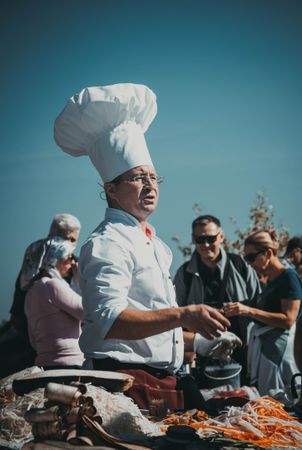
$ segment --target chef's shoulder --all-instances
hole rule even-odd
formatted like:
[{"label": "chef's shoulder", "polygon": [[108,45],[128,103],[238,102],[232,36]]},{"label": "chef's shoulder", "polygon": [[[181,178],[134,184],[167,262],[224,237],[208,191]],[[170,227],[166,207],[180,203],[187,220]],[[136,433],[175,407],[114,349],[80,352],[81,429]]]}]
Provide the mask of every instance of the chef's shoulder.
[{"label": "chef's shoulder", "polygon": [[93,232],[84,243],[81,249],[80,259],[82,262],[87,258],[99,258],[102,254],[102,257],[112,258],[120,255],[129,256],[138,244],[137,240],[139,236],[134,228],[128,227],[123,224],[110,224],[100,224]]}]

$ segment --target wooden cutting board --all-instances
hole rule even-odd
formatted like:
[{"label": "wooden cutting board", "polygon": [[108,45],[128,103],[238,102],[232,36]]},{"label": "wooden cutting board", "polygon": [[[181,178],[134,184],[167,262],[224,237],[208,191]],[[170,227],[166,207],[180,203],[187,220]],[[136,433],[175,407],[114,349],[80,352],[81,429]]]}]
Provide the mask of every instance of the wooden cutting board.
[{"label": "wooden cutting board", "polygon": [[96,386],[101,386],[112,392],[123,392],[127,390],[132,386],[134,379],[131,375],[125,374],[118,372],[92,370],[70,369],[69,370],[63,369],[58,369],[54,370],[49,370],[31,374],[20,378],[16,378],[13,382],[13,391],[18,395],[23,395],[35,389],[45,387],[50,382],[64,383],[67,384],[73,381],[79,381],[83,383],[90,383]]},{"label": "wooden cutting board", "polygon": [[[62,450],[60,449],[69,450],[112,450],[118,448],[123,448],[123,447],[113,447],[111,446],[109,447],[105,445],[99,446],[75,446],[71,445],[66,442],[56,441],[52,441],[36,442],[32,441],[25,444],[22,448],[22,450]],[[151,447],[140,446],[136,446],[136,450],[151,450]],[[130,449],[132,447],[128,447]],[[126,449],[128,448],[124,447]]]}]

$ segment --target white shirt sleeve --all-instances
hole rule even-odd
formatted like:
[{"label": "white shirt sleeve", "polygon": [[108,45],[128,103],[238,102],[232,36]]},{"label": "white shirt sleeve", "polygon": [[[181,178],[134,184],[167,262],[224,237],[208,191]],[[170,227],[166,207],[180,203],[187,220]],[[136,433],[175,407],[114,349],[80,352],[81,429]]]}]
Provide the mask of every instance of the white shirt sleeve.
[{"label": "white shirt sleeve", "polygon": [[89,242],[83,250],[81,257],[82,262],[80,270],[81,289],[85,300],[85,319],[93,322],[98,325],[99,334],[99,338],[104,339],[116,318],[129,306],[127,299],[131,283],[133,268],[133,264],[129,255],[118,243],[111,241],[107,241],[95,239]]}]

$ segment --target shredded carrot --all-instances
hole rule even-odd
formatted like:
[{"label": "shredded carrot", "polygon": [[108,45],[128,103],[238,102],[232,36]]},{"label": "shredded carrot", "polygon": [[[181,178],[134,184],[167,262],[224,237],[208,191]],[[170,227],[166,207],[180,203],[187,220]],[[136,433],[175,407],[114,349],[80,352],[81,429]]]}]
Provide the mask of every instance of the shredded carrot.
[{"label": "shredded carrot", "polygon": [[198,434],[201,438],[205,437],[214,436],[218,434],[227,438],[231,438],[250,443],[265,448],[270,448],[281,447],[286,448],[293,447],[302,449],[302,424],[295,418],[287,413],[284,409],[283,404],[272,398],[266,396],[255,400],[250,401],[242,407],[230,407],[222,414],[215,418],[205,418],[198,423],[190,423],[189,425],[196,429]]}]

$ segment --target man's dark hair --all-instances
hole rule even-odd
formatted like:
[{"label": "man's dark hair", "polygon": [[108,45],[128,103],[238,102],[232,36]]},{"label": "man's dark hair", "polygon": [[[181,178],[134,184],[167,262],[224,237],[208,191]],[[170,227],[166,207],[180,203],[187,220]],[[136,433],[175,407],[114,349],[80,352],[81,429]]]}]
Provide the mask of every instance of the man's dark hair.
[{"label": "man's dark hair", "polygon": [[302,249],[302,236],[293,236],[288,242],[285,254],[286,255],[290,254],[294,249],[298,248]]},{"label": "man's dark hair", "polygon": [[199,225],[203,226],[208,224],[209,223],[213,223],[217,225],[217,227],[221,228],[221,223],[219,219],[212,215],[200,215],[202,216],[198,216],[192,223],[192,231]]}]

